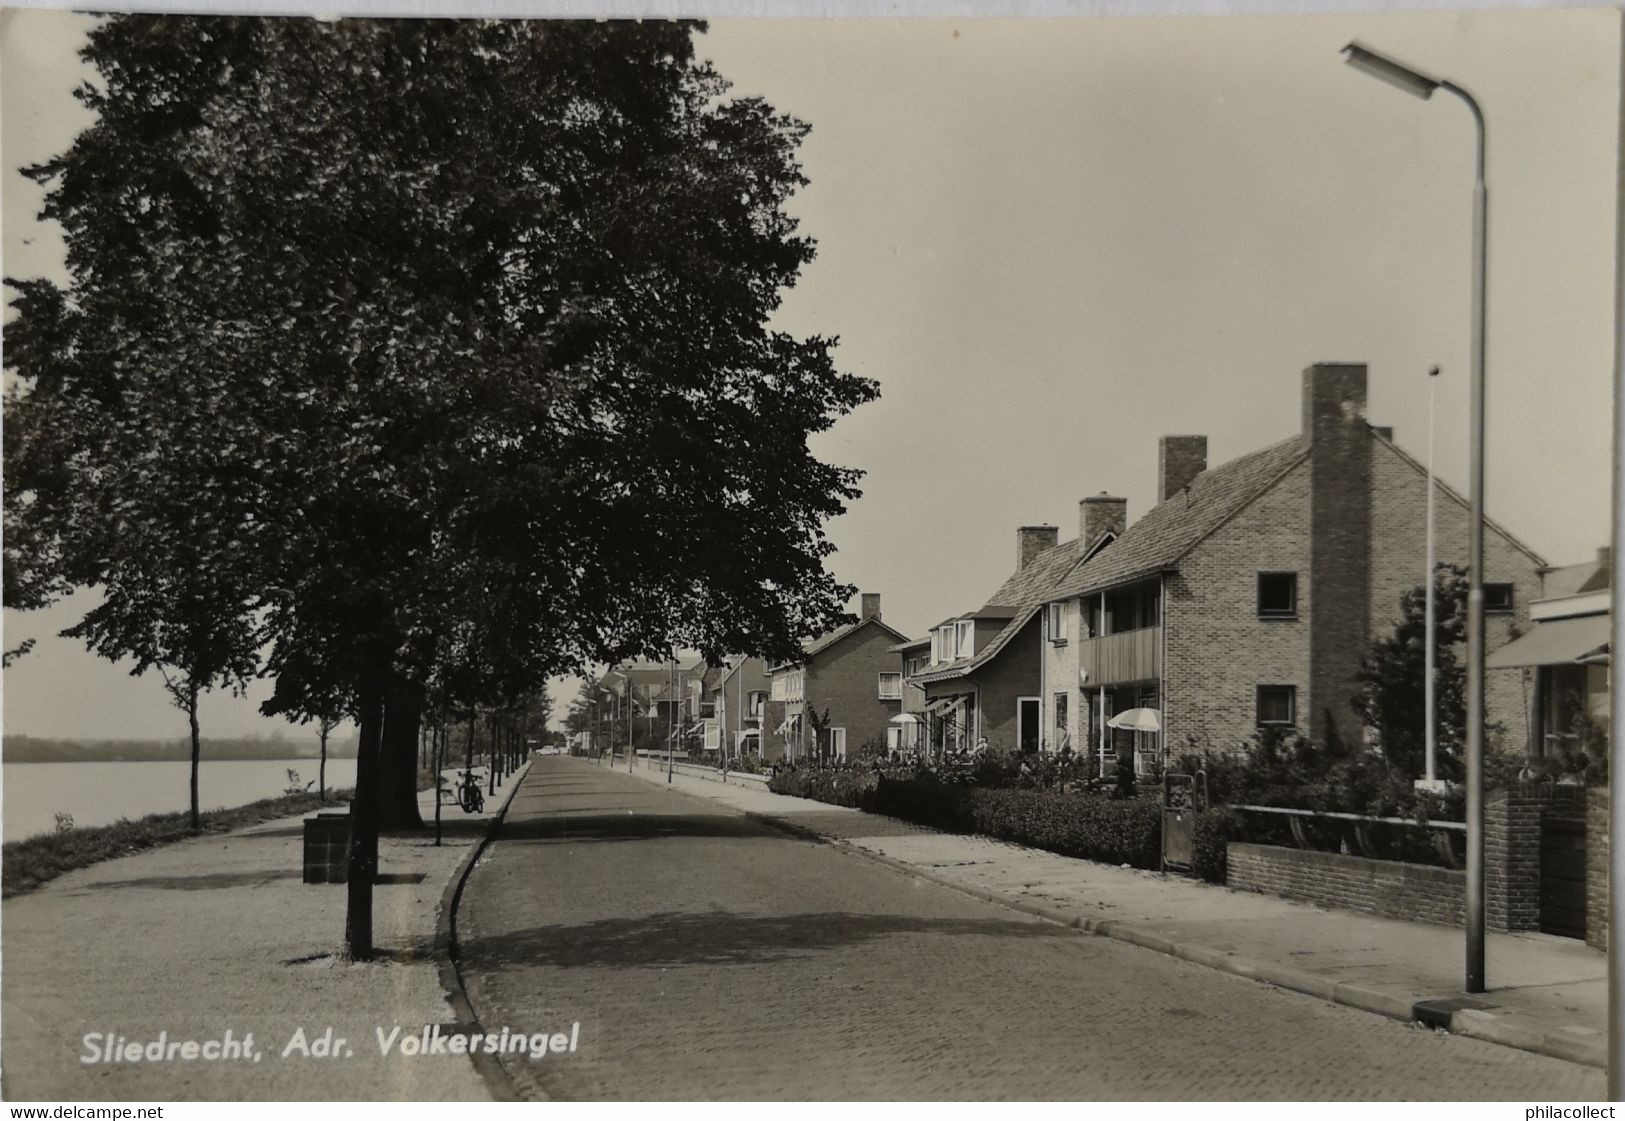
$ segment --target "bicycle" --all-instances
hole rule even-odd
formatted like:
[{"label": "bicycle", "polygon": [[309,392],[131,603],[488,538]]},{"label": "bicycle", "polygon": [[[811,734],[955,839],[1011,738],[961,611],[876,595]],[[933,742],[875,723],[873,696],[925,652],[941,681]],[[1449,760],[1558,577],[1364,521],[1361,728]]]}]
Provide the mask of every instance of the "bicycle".
[{"label": "bicycle", "polygon": [[480,782],[472,770],[463,771],[461,780],[456,790],[457,802],[466,813],[472,814],[482,812],[484,807],[484,796]]}]

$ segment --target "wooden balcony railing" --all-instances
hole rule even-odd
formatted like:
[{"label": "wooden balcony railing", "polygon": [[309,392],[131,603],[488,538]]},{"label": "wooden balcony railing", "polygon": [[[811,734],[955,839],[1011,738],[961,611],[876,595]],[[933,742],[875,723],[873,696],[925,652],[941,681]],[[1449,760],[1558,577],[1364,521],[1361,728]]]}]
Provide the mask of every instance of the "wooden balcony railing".
[{"label": "wooden balcony railing", "polygon": [[1162,630],[1160,626],[1153,626],[1080,641],[1079,668],[1088,674],[1086,687],[1110,686],[1115,684],[1158,679],[1161,674],[1161,648]]}]

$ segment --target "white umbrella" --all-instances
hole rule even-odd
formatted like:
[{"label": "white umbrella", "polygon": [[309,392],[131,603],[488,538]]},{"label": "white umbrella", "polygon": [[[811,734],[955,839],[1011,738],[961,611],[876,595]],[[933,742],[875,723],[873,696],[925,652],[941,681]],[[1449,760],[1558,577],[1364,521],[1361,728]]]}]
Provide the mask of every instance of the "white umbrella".
[{"label": "white umbrella", "polygon": [[1109,728],[1140,732],[1161,732],[1159,711],[1151,708],[1133,708],[1118,714],[1107,721]]}]

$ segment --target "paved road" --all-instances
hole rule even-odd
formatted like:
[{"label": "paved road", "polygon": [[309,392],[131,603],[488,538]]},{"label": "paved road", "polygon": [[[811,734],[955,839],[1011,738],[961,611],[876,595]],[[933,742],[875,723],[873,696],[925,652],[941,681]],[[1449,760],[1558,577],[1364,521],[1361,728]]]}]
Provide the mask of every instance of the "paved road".
[{"label": "paved road", "polygon": [[713,803],[567,758],[538,758],[496,840],[472,875],[458,916],[466,983],[485,1028],[549,1032],[581,1023],[577,1053],[504,1061],[522,1094],[565,1099],[1079,1098],[1084,1099],[1568,1099],[1601,1091],[1595,1073],[1563,1062],[1408,1026],[1185,963],[1138,947],[1085,935],[932,885],[831,847],[797,838]]}]

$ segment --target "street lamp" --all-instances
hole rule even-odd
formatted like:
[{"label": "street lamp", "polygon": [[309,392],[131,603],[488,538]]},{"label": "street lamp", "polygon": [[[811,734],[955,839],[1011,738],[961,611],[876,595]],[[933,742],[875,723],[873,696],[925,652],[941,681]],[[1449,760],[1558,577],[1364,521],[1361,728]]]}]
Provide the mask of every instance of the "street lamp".
[{"label": "street lamp", "polygon": [[1485,337],[1487,273],[1486,256],[1487,208],[1485,118],[1472,94],[1449,81],[1433,78],[1351,41],[1342,51],[1347,64],[1423,100],[1442,89],[1460,98],[1471,113],[1476,127],[1477,153],[1473,203],[1473,251],[1470,387],[1470,463],[1469,580],[1467,630],[1466,748],[1467,824],[1466,885],[1466,964],[1465,991],[1476,994],[1485,990],[1485,945],[1483,780],[1485,663],[1483,578],[1484,538]]}]

